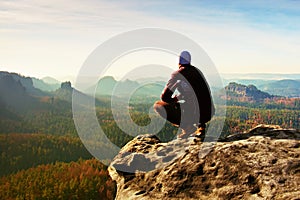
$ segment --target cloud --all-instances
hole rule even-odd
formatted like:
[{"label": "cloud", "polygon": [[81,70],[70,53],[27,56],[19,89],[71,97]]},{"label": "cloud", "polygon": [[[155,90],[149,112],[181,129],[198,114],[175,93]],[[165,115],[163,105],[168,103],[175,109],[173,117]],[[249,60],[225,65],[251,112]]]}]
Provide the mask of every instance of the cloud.
[{"label": "cloud", "polygon": [[[1,47],[0,54],[1,65],[9,67],[13,70],[20,70],[33,72],[39,70],[40,75],[75,74],[89,53],[99,44],[117,34],[137,28],[150,27],[166,28],[186,35],[200,44],[208,52],[222,72],[247,71],[258,71],[271,72],[275,70],[279,72],[299,72],[299,62],[298,55],[300,51],[299,3],[288,1],[244,1],[240,4],[240,1],[215,1],[211,3],[207,1],[140,1],[136,0],[132,1],[67,0],[63,1],[56,0],[48,1],[22,0],[9,1],[4,0],[0,2],[0,43]],[[16,66],[28,66],[27,69]]]}]

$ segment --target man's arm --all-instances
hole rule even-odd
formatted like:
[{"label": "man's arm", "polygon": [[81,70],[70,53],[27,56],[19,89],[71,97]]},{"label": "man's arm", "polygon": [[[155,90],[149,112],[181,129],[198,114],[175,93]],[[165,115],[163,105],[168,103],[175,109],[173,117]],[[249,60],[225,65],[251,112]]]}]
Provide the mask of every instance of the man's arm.
[{"label": "man's arm", "polygon": [[176,71],[173,73],[172,73],[171,77],[167,83],[161,95],[161,100],[165,102],[170,103],[176,102],[179,100],[176,97],[172,98],[172,96],[176,88],[178,76],[178,73],[180,72]]}]

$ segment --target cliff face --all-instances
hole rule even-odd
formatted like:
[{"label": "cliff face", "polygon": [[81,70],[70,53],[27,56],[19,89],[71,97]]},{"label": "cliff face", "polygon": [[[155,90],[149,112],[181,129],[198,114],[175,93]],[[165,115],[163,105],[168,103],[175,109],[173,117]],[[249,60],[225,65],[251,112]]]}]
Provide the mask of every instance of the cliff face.
[{"label": "cliff face", "polygon": [[35,98],[30,95],[32,94],[28,92],[27,88],[23,85],[22,84],[20,80],[16,80],[12,75],[4,75],[0,72],[0,102],[1,108],[5,110],[6,110],[8,106],[9,108],[14,110],[14,112],[17,111],[21,111],[28,110],[30,105],[34,104],[36,103]]},{"label": "cliff face", "polygon": [[145,135],[137,137],[123,147],[118,156],[117,155],[109,168],[110,175],[117,183],[118,190],[116,199],[237,199],[299,199],[300,195],[300,132],[296,130],[284,130],[277,126],[259,126],[246,133],[235,135],[221,141],[206,141],[202,142],[194,138],[179,140],[174,140],[168,143],[162,143],[154,136]]},{"label": "cliff face", "polygon": [[[42,91],[34,87],[32,78],[23,76],[15,73],[11,73],[2,71],[0,71],[0,79],[2,82],[9,81],[9,82],[5,84],[5,82],[3,87],[6,87],[6,90],[12,89],[10,88],[12,87],[8,84],[12,82],[12,81],[7,79],[12,79],[15,83],[20,84],[23,89],[29,95],[38,96],[42,96],[46,94]],[[11,90],[13,91],[11,92],[19,92],[17,91]]]}]

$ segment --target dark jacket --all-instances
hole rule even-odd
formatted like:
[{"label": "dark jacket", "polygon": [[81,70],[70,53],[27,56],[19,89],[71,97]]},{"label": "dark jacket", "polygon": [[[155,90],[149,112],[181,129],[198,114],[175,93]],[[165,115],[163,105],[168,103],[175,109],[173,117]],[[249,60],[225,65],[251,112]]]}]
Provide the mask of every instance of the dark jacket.
[{"label": "dark jacket", "polygon": [[[181,65],[179,69],[172,74],[170,79],[165,87],[161,96],[162,101],[169,103],[175,102],[183,100],[186,108],[189,108],[190,111],[196,108],[195,103],[197,101],[200,115],[199,123],[204,123],[208,122],[214,114],[215,110],[212,99],[210,90],[208,84],[201,71],[195,67],[190,65]],[[177,88],[180,95],[171,97]]]}]

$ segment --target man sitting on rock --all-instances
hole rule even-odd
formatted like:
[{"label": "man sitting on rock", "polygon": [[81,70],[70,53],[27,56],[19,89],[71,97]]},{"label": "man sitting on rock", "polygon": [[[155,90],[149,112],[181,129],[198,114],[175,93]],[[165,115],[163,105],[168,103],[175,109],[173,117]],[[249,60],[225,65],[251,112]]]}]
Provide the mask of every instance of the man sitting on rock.
[{"label": "man sitting on rock", "polygon": [[180,127],[183,131],[177,138],[186,138],[190,136],[199,136],[204,139],[206,123],[210,121],[215,111],[209,87],[201,71],[195,67],[191,65],[191,54],[187,51],[183,51],[179,57],[179,69],[172,73],[170,80],[167,83],[161,95],[161,101],[157,101],[154,105],[154,110],[160,115],[176,126]]}]

